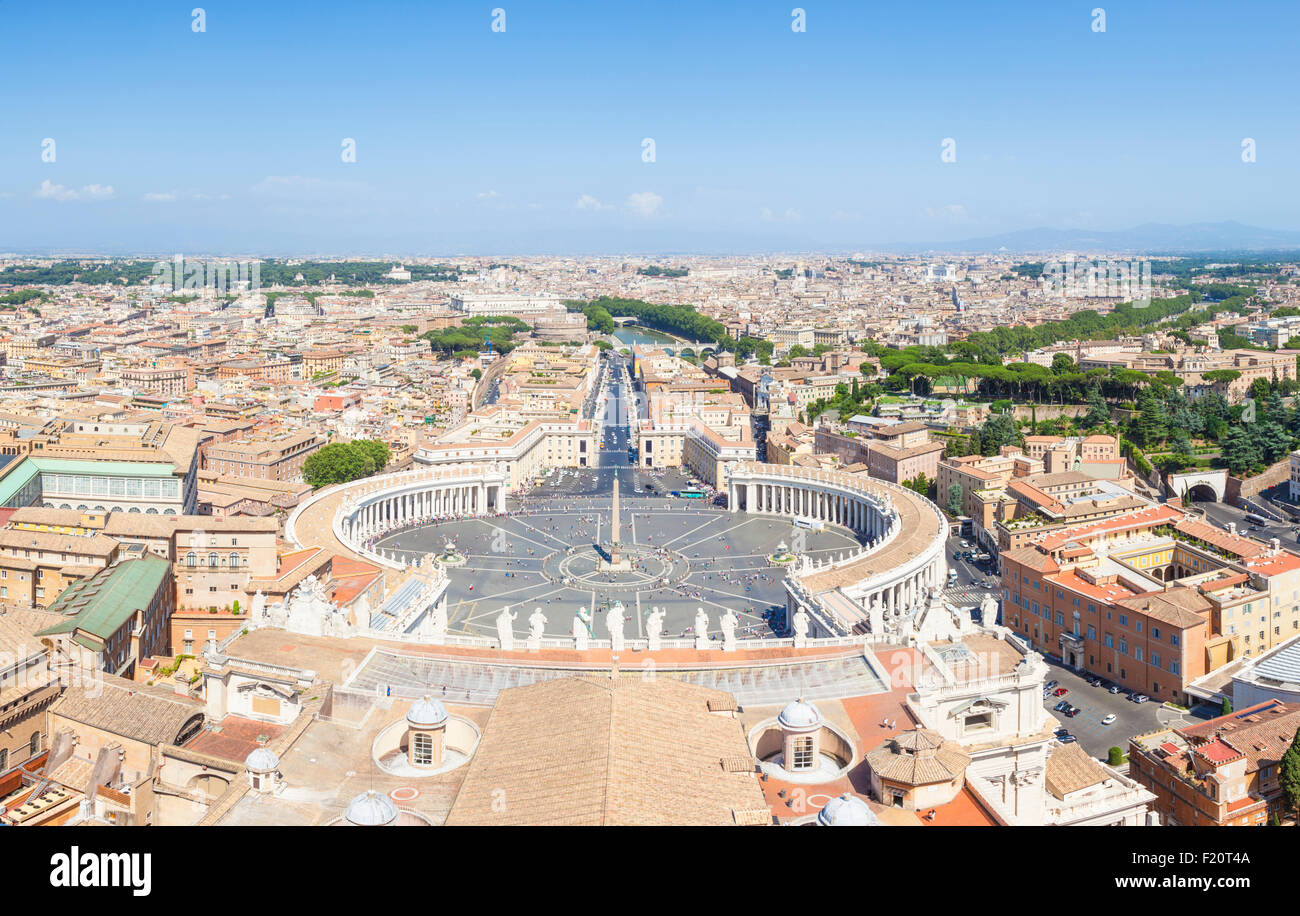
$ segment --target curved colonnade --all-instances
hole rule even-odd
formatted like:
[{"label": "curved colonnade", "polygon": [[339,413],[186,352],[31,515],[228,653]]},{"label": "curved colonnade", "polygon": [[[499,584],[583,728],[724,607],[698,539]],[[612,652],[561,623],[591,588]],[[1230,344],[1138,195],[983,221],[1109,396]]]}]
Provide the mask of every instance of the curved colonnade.
[{"label": "curved colonnade", "polygon": [[796,522],[820,522],[848,527],[867,542],[857,551],[817,563],[806,558],[787,575],[788,620],[801,609],[809,613],[811,637],[835,637],[866,633],[880,641],[911,617],[927,602],[931,590],[947,584],[946,519],[931,501],[909,489],[880,480],[847,473],[759,463],[739,463],[729,468],[729,506],[734,511],[783,516]]},{"label": "curved colonnade", "polygon": [[[927,602],[931,589],[943,587],[946,577],[946,519],[933,503],[907,488],[859,475],[743,461],[728,466],[730,510],[789,518],[794,524],[819,522],[850,528],[865,542],[856,550],[816,562],[805,556],[787,573],[787,620],[793,622],[800,609],[807,613],[809,628],[795,638],[830,639],[866,637],[873,642],[886,641]],[[325,488],[296,508],[286,524],[286,538],[300,546],[325,543],[336,551],[392,569],[404,569],[405,562],[372,550],[368,544],[389,531],[445,518],[492,514],[503,511],[509,475],[500,465],[482,463],[418,469]]]},{"label": "curved colonnade", "polygon": [[336,552],[361,558],[389,569],[402,569],[406,563],[372,550],[367,543],[390,531],[441,519],[494,514],[503,511],[508,474],[496,465],[478,464],[423,468],[331,486],[320,491],[296,508],[286,523],[286,538],[300,547],[327,542]]}]

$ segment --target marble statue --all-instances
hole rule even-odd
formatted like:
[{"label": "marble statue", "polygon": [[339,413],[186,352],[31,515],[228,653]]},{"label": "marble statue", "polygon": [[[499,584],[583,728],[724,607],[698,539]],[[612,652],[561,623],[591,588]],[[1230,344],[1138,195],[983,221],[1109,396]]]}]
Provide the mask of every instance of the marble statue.
[{"label": "marble statue", "polygon": [[793,617],[792,626],[794,637],[794,648],[804,648],[807,643],[809,627],[809,617],[805,609],[801,607],[795,613]]},{"label": "marble statue", "polygon": [[496,626],[501,650],[512,651],[514,647],[513,640],[513,629],[512,624],[517,615],[511,612],[509,606],[505,606],[496,619]]},{"label": "marble statue", "polygon": [[720,618],[720,624],[723,634],[723,651],[736,651],[736,631],[738,623],[738,617],[730,607]]},{"label": "marble statue", "polygon": [[607,613],[606,623],[611,641],[611,649],[616,652],[623,651],[624,645],[625,610],[622,602],[616,602]]},{"label": "marble statue", "polygon": [[576,649],[582,651],[588,648],[591,633],[590,628],[590,622],[584,606],[573,618],[571,630]]},{"label": "marble statue", "polygon": [[981,624],[986,627],[991,627],[996,624],[998,609],[998,600],[991,594],[985,597],[980,605],[980,614]]},{"label": "marble statue", "polygon": [[260,621],[261,618],[266,615],[266,596],[262,590],[258,589],[253,598],[251,603],[250,616],[254,621]]},{"label": "marble statue", "polygon": [[531,651],[539,651],[541,647],[541,642],[544,633],[544,629],[547,619],[540,607],[536,607],[529,619],[529,625],[528,648]]},{"label": "marble statue", "polygon": [[709,624],[708,616],[702,607],[698,607],[694,625],[695,641],[695,648],[698,650],[705,650],[709,648],[708,628]]},{"label": "marble statue", "polygon": [[658,651],[662,646],[662,630],[665,613],[657,606],[652,609],[646,620],[646,631],[649,644],[648,648],[652,651]]}]

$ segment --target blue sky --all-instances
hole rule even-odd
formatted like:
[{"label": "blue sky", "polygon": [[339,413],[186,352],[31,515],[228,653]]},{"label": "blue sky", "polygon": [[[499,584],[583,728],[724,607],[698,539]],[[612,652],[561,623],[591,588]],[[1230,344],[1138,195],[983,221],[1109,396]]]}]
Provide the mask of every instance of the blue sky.
[{"label": "blue sky", "polygon": [[[275,3],[192,0],[186,3],[7,4],[0,70],[0,250],[91,249],[114,252],[407,254],[803,250],[949,241],[1033,227],[1119,229],[1143,223],[1223,220],[1299,229],[1300,89],[1294,52],[1300,4],[1184,2],[829,3],[816,0],[737,3]],[[1257,162],[1242,163],[1240,143],[1248,136],[1257,143]],[[190,10],[203,4],[207,31],[192,32]],[[790,29],[795,2],[806,11],[807,32]],[[493,6],[506,9],[506,32],[491,31]],[[1106,7],[1106,33],[1091,30],[1095,5]],[[943,138],[956,141],[956,163],[940,161]],[[356,140],[356,162],[341,162],[342,139]],[[642,162],[642,139],[655,139],[655,162]],[[55,162],[41,161],[44,138],[55,140]]]}]

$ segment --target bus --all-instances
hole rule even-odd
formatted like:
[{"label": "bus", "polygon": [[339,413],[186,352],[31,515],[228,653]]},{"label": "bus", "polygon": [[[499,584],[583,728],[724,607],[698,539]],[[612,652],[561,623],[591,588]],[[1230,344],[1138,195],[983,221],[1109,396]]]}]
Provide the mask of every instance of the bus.
[{"label": "bus", "polygon": [[1252,524],[1262,526],[1266,526],[1272,523],[1268,518],[1256,513],[1248,513],[1245,517],[1246,521]]},{"label": "bus", "polygon": [[679,491],[678,495],[682,498],[691,499],[703,499],[705,495],[703,491],[698,489],[687,489]]}]

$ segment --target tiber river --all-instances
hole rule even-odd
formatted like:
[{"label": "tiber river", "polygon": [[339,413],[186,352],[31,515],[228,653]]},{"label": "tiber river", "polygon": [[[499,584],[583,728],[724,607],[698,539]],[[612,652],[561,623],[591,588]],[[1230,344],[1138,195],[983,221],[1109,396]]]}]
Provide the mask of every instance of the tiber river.
[{"label": "tiber river", "polygon": [[687,345],[679,343],[671,336],[655,330],[641,327],[623,327],[615,330],[612,335],[620,344],[627,347],[638,346],[654,346],[671,345],[673,349]]}]

